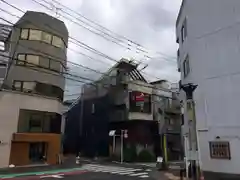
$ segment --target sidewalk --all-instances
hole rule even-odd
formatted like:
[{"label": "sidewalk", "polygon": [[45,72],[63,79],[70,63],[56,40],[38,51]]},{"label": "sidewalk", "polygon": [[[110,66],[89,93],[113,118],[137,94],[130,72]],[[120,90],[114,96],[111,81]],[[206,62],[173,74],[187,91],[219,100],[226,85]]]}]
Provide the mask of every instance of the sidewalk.
[{"label": "sidewalk", "polygon": [[64,161],[63,164],[55,165],[46,165],[42,164],[29,166],[24,166],[9,168],[10,167],[4,168],[0,168],[0,175],[10,174],[21,173],[33,172],[50,171],[60,169],[66,169],[79,167],[75,162],[75,157],[69,156],[71,157],[67,157]]},{"label": "sidewalk", "polygon": [[[156,170],[157,171],[152,171],[150,174],[150,176],[157,180],[180,180],[179,172],[175,170],[164,171],[160,171]],[[183,179],[186,180],[186,178]]]}]

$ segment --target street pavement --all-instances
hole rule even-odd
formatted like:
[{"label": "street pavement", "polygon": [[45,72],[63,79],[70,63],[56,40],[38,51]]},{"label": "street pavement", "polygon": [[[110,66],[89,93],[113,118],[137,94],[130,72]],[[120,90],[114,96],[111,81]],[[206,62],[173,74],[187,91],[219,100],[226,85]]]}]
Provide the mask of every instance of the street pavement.
[{"label": "street pavement", "polygon": [[[120,165],[111,165],[91,163],[87,163],[85,164],[84,164],[80,167],[60,169],[56,168],[56,169],[40,171],[32,171],[21,173],[9,173],[0,175],[0,180],[6,179],[11,180],[33,180],[37,179],[50,180],[62,179],[71,180],[99,180],[113,179],[115,180],[120,179],[125,180],[132,179],[130,180],[138,179],[142,179],[153,180],[156,178],[151,177],[150,174],[152,170],[150,169],[142,168],[136,167],[138,168],[120,166]],[[160,178],[159,178],[158,180],[165,180]]]}]

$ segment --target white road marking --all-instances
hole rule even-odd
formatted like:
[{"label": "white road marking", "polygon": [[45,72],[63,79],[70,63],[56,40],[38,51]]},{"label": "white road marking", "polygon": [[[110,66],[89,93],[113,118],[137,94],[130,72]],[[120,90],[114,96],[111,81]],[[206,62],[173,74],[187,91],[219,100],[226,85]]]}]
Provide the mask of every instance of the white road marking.
[{"label": "white road marking", "polygon": [[149,171],[151,171],[151,169],[143,170],[145,169],[137,169],[125,167],[114,166],[106,165],[88,164],[86,164],[82,166],[83,169],[92,171],[97,172],[103,172],[108,173],[121,175],[134,176],[142,178],[146,178],[149,177],[148,174]]},{"label": "white road marking", "polygon": [[146,175],[143,175],[138,177],[142,178],[148,178],[150,176]]},{"label": "white road marking", "polygon": [[146,172],[141,173],[132,174],[129,176],[138,176],[147,175],[149,173]]}]

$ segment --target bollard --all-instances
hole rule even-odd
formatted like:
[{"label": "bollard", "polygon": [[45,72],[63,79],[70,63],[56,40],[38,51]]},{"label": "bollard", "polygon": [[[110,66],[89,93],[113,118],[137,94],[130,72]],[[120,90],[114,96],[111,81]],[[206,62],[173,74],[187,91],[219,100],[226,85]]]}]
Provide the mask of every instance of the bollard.
[{"label": "bollard", "polygon": [[76,158],[76,164],[80,164],[80,157],[78,155]]}]

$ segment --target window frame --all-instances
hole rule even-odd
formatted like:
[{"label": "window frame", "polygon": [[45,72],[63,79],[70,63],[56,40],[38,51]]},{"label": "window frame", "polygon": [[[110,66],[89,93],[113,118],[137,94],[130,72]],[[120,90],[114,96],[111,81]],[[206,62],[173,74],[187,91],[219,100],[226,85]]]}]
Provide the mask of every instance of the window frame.
[{"label": "window frame", "polygon": [[[21,28],[20,33],[20,39],[23,40],[36,41],[40,41],[40,42],[48,44],[53,46],[57,48],[59,48],[65,51],[66,53],[66,47],[67,49],[65,42],[62,37],[59,36],[55,34],[50,33],[46,31],[41,30],[32,28]],[[40,36],[40,40],[34,39],[30,39],[30,32],[31,30],[36,31],[40,31],[41,35]],[[58,38],[60,39],[62,43],[61,46],[54,45],[53,42],[54,37]],[[51,37],[50,42],[48,42],[43,39],[43,35],[44,33],[49,34]],[[23,30],[27,30],[27,37],[26,39],[22,37],[22,32]]]},{"label": "window frame", "polygon": [[[14,80],[12,85],[12,89],[18,91],[22,91],[23,89],[23,81],[19,80]],[[20,83],[20,88],[16,88],[15,84],[17,83]]]},{"label": "window frame", "polygon": [[[30,27],[29,32],[28,40],[33,41],[39,41],[43,42],[42,39],[42,33],[43,31],[36,29],[31,29]],[[40,32],[39,37],[41,39],[31,39],[31,31],[36,31]]]},{"label": "window frame", "polygon": [[[42,30],[41,42],[42,42],[52,45],[52,43],[53,35],[47,32],[43,31]],[[50,42],[48,42],[43,39],[44,33],[50,35]]]},{"label": "window frame", "polygon": [[[51,45],[53,45],[53,46],[61,49],[64,50],[65,44],[62,38],[58,36],[54,35],[52,35],[52,41]],[[60,45],[62,46],[58,46],[53,44],[54,38],[55,37],[60,39],[62,44]]]},{"label": "window frame", "polygon": [[186,40],[187,36],[187,18],[185,18],[182,25],[181,30],[181,37],[182,43]]},{"label": "window frame", "polygon": [[[43,120],[42,120],[40,115],[38,114],[31,114],[29,118],[29,132],[34,133],[39,133],[43,132],[44,128],[44,124]],[[39,116],[40,119],[39,123],[40,121],[40,131],[31,131],[31,127],[32,128],[35,126],[31,126],[31,122],[34,121],[39,120],[39,119],[36,119],[32,117],[37,115],[38,116]]]},{"label": "window frame", "polygon": [[[17,59],[15,64],[19,66],[23,66],[36,67],[48,70],[55,72],[61,73],[66,69],[62,62],[58,60],[52,58],[46,57],[41,56],[43,55],[34,54],[21,53],[17,54]],[[27,57],[28,55],[37,56],[38,56],[38,64],[29,64],[27,61]],[[60,69],[58,70],[51,68],[51,63],[52,61],[56,62],[60,64]],[[44,66],[40,64],[41,58],[42,57],[48,59],[48,62],[46,66]],[[19,57],[21,55],[25,56],[24,57],[24,60],[20,60]]]},{"label": "window frame", "polygon": [[[25,59],[26,57],[25,63],[27,66],[34,67],[39,67],[40,62],[39,64],[40,60],[40,56],[35,54],[25,54]],[[28,56],[33,56],[38,57],[38,64],[28,62],[27,59]]]},{"label": "window frame", "polygon": [[190,72],[190,66],[189,55],[187,55],[184,60],[183,63],[183,72],[184,78],[186,78]]},{"label": "window frame", "polygon": [[[23,40],[29,40],[29,33],[30,29],[28,28],[21,28],[20,33],[20,39]],[[23,30],[27,30],[27,38],[26,39],[22,37],[22,34]]]}]

